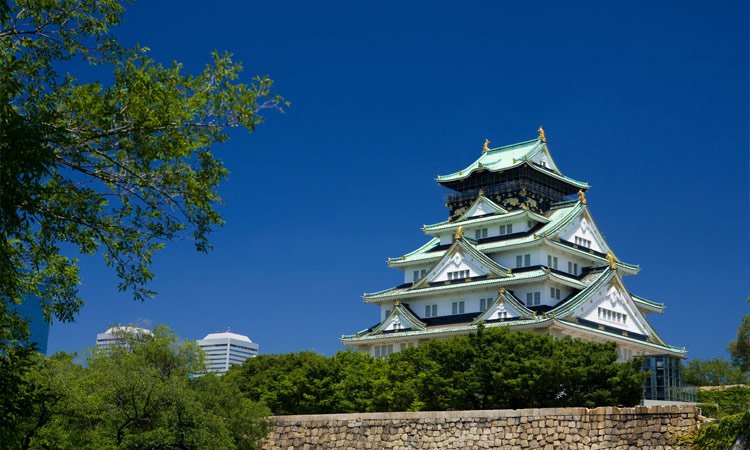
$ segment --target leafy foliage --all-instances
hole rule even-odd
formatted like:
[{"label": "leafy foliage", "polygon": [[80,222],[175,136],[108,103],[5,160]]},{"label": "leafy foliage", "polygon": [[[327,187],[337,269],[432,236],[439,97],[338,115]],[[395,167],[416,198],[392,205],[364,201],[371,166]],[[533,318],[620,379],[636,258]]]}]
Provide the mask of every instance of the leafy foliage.
[{"label": "leafy foliage", "polygon": [[614,343],[601,344],[569,339],[558,339],[532,332],[510,332],[504,329],[482,329],[477,334],[427,342],[417,347],[407,348],[380,360],[353,351],[339,352],[330,358],[309,352],[280,355],[262,355],[247,361],[243,366],[231,369],[228,375],[250,399],[266,402],[274,414],[331,413],[422,410],[449,410],[573,406],[633,405],[639,403],[645,374],[640,370],[642,362],[636,359],[627,363],[617,363]]},{"label": "leafy foliage", "polygon": [[698,386],[716,386],[737,384],[748,383],[748,376],[742,373],[740,369],[732,365],[730,361],[722,358],[707,359],[709,360],[694,359],[690,360],[687,365],[683,367],[682,372],[683,378],[686,383]]},{"label": "leafy foliage", "polygon": [[154,336],[130,340],[128,346],[94,350],[83,365],[77,364],[71,354],[59,354],[47,359],[37,354],[34,367],[25,374],[28,385],[34,387],[33,408],[26,417],[3,435],[2,448],[15,449],[134,449],[153,448],[198,449],[210,448],[233,449],[258,449],[258,441],[267,433],[267,407],[243,397],[238,388],[227,379],[206,375],[191,381],[190,374],[203,370],[202,351],[192,342],[179,343],[175,335],[166,328],[157,328]]},{"label": "leafy foliage", "polygon": [[739,439],[744,439],[745,444],[750,437],[750,410],[746,412],[724,417],[716,423],[701,427],[682,437],[678,440],[678,444],[683,445],[687,445],[696,450],[705,450],[728,449],[732,447]]},{"label": "leafy foliage", "polygon": [[[123,48],[110,30],[119,23],[124,9],[119,0],[0,0],[0,192],[0,231],[0,298],[6,315],[6,302],[19,302],[29,294],[41,298],[46,316],[71,321],[83,302],[78,295],[79,275],[77,260],[61,252],[62,247],[83,254],[101,253],[120,278],[119,288],[130,292],[140,301],[155,294],[146,286],[153,277],[150,266],[154,253],[176,237],[191,237],[199,251],[209,250],[208,233],[223,222],[215,207],[221,201],[216,188],[228,173],[210,149],[228,138],[227,129],[241,126],[251,131],[262,122],[261,110],[282,108],[283,100],[272,92],[272,79],[257,76],[248,84],[238,82],[242,67],[227,54],[213,53],[211,63],[198,75],[185,74],[179,62],[163,65],[150,58],[148,47]],[[93,78],[112,79],[110,83],[78,81],[72,74],[58,74],[58,67],[77,67]],[[60,64],[69,60],[81,61],[77,66]]]},{"label": "leafy foliage", "polygon": [[723,388],[709,389],[699,389],[698,394],[698,400],[702,405],[702,414],[708,417],[719,418],[744,412],[750,410],[750,386],[732,386]]},{"label": "leafy foliage", "polygon": [[728,345],[727,349],[732,357],[733,364],[741,371],[750,375],[750,315],[745,315],[737,331],[737,338]]}]

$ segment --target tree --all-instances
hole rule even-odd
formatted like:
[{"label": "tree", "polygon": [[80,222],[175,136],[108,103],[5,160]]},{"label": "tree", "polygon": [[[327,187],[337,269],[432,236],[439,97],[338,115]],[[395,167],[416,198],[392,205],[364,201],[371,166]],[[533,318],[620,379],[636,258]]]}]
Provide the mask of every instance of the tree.
[{"label": "tree", "polygon": [[695,359],[690,360],[686,366],[684,366],[682,372],[683,378],[686,383],[698,386],[716,386],[738,384],[746,383],[748,381],[746,376],[736,367],[732,365],[729,361],[723,358],[715,358],[707,360]]},{"label": "tree", "polygon": [[745,315],[737,331],[737,338],[728,345],[727,349],[731,355],[733,364],[742,372],[750,374],[750,315]]},{"label": "tree", "polygon": [[203,371],[203,353],[194,342],[179,342],[174,333],[165,328],[156,328],[154,336],[130,340],[127,346],[96,349],[86,359],[86,367],[76,363],[72,355],[60,354],[48,359],[38,354],[34,368],[27,373],[27,381],[37,389],[34,410],[16,428],[16,434],[2,442],[2,449],[39,449],[48,448],[71,449],[87,448],[106,449],[122,448],[127,449],[158,448],[193,449],[213,448],[228,449],[255,449],[268,430],[264,417],[269,413],[265,406],[242,397],[237,386],[222,378],[210,375],[191,380],[190,374]]},{"label": "tree", "polygon": [[[249,85],[237,81],[243,67],[226,54],[213,53],[211,63],[198,75],[185,74],[179,62],[163,65],[150,58],[148,47],[123,48],[110,30],[121,21],[123,8],[119,0],[0,0],[0,204],[0,315],[8,314],[7,302],[20,302],[30,294],[41,299],[46,316],[71,321],[84,301],[78,296],[79,274],[77,260],[70,255],[71,250],[83,254],[103,253],[106,264],[114,269],[120,280],[119,287],[140,301],[155,294],[146,286],[153,277],[150,267],[153,255],[168,241],[183,235],[192,238],[198,251],[209,250],[208,234],[223,222],[215,207],[221,200],[216,189],[228,173],[211,149],[226,140],[229,127],[243,127],[252,132],[262,121],[261,111],[282,108],[283,100],[272,92],[272,79],[256,76]],[[113,81],[82,83],[71,75],[56,72],[68,60],[80,61],[86,72]]]},{"label": "tree", "polygon": [[380,359],[351,351],[340,352],[329,358],[311,352],[277,355],[262,355],[246,361],[242,366],[231,369],[228,375],[250,399],[265,402],[274,414],[331,413],[424,410],[453,410],[577,406],[635,405],[640,401],[645,374],[641,371],[642,361],[637,359],[624,363],[616,363],[615,343],[601,344],[572,339],[555,339],[550,336],[532,332],[511,332],[505,329],[479,327],[477,334],[430,341],[416,347],[407,348]]}]

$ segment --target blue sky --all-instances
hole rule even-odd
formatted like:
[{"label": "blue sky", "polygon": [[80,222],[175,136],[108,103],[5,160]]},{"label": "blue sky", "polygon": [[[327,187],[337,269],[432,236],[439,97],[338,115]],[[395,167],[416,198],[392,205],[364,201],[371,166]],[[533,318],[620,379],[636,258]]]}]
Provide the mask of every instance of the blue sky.
[{"label": "blue sky", "polygon": [[148,2],[130,3],[118,33],[124,42],[148,44],[154,58],[162,62],[181,61],[189,72],[200,71],[214,49],[230,51],[245,64],[246,75],[268,74],[292,105],[285,114],[270,114],[256,133],[234,132],[231,141],[215,150],[232,173],[222,188],[226,225],[213,235],[213,252],[197,254],[189,242],[173,243],[155,260],[157,299],[138,304],[116,290],[116,280],[97,256],[82,259],[83,295],[87,302],[75,323],[52,325],[48,350],[79,351],[94,344],[96,334],[115,322],[165,323],[187,339],[230,328],[260,343],[262,354],[311,349],[329,354],[341,348],[338,338],[376,323],[378,308],[361,302],[361,294],[401,283],[401,272],[386,268],[385,258],[402,255],[425,242],[420,226],[447,218],[442,191],[433,178],[465,167],[480,154],[485,137],[497,146],[534,138],[540,123],[546,128],[549,148],[563,173],[593,186],[587,195],[592,215],[620,258],[641,265],[642,274],[624,279],[630,291],[668,305],[664,314],[648,316],[667,343],[688,348],[690,357],[722,356],[743,315],[750,313],[749,288],[748,4],[744,1],[580,2],[462,2],[409,4],[405,2]]}]

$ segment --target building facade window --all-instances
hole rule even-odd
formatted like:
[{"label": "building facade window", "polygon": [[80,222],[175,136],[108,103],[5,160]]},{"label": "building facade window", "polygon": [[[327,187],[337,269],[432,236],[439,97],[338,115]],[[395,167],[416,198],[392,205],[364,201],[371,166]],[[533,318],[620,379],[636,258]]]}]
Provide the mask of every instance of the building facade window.
[{"label": "building facade window", "polygon": [[535,292],[533,293],[527,293],[526,296],[526,306],[535,306],[540,305],[541,301],[541,293],[539,292]]},{"label": "building facade window", "polygon": [[622,313],[618,312],[602,307],[597,308],[598,313],[598,317],[605,320],[623,324],[627,324],[627,314]]},{"label": "building facade window", "polygon": [[587,239],[582,238],[578,236],[575,236],[575,244],[583,247],[590,248],[591,246],[591,241]]},{"label": "building facade window", "polygon": [[490,298],[481,298],[480,301],[480,311],[484,311],[489,308],[492,304],[494,299]]},{"label": "building facade window", "polygon": [[448,279],[450,280],[454,280],[468,278],[470,274],[470,270],[459,270],[461,271],[456,271],[448,272]]},{"label": "building facade window", "polygon": [[578,275],[578,263],[568,262],[568,273],[575,275]]},{"label": "building facade window", "polygon": [[548,263],[547,265],[549,268],[558,269],[558,257],[550,255],[546,255],[548,256],[547,261],[548,259]]},{"label": "building facade window", "polygon": [[454,315],[459,314],[463,314],[465,311],[465,302],[463,301],[452,302],[452,314]]},{"label": "building facade window", "polygon": [[516,267],[518,268],[531,266],[531,256],[530,254],[527,254],[523,255],[517,255],[516,258]]},{"label": "building facade window", "polygon": [[488,235],[488,229],[486,228],[481,228],[483,229],[479,229],[475,230],[475,238],[477,239],[486,238]]},{"label": "building facade window", "polygon": [[430,317],[436,317],[437,315],[437,304],[432,304],[434,305],[425,305],[425,317],[429,318]]},{"label": "building facade window", "polygon": [[378,345],[374,346],[374,357],[384,357],[389,355],[394,352],[393,351],[393,344],[389,344],[385,345]]},{"label": "building facade window", "polygon": [[556,288],[551,287],[550,290],[550,297],[554,299],[560,300],[560,290]]}]

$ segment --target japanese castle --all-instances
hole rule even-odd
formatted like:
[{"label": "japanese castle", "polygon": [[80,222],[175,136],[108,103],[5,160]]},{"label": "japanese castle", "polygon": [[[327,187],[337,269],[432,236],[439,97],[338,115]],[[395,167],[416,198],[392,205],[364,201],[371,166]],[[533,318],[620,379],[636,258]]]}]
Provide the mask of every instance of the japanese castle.
[{"label": "japanese castle", "polygon": [[447,198],[448,220],[422,227],[430,239],[416,250],[388,260],[388,266],[404,271],[404,283],[386,290],[364,294],[363,301],[380,306],[380,321],[370,328],[341,338],[342,343],[376,357],[383,356],[430,339],[473,333],[481,322],[487,327],[508,327],[515,330],[534,330],[558,337],[568,336],[593,341],[614,341],[621,361],[637,355],[658,356],[668,361],[685,359],[686,351],[666,344],[646,320],[647,314],[663,312],[665,306],[628,291],[624,277],[639,273],[639,267],[621,260],[606,241],[593,220],[585,195],[590,185],[565,176],[554,162],[547,146],[542,127],[534,140],[491,149],[487,140],[479,158],[463,170],[436,178],[450,192]]}]

